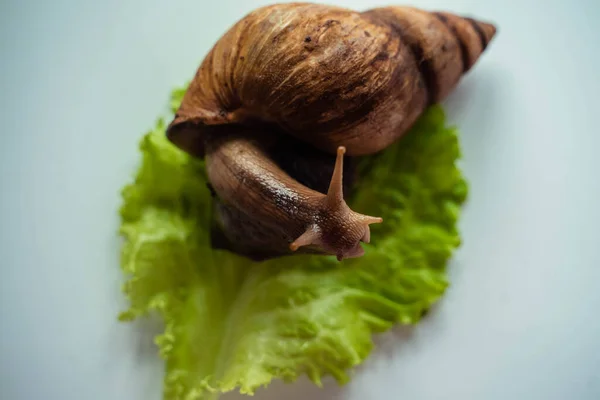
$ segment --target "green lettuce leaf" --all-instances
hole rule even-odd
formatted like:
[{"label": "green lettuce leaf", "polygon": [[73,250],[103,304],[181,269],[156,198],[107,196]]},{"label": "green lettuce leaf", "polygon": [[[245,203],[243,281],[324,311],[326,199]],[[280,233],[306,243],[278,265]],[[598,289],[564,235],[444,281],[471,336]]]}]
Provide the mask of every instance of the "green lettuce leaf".
[{"label": "green lettuce leaf", "polygon": [[[130,308],[121,314],[121,320],[130,320],[153,313],[161,314],[166,330],[155,339],[166,365],[164,398],[169,400],[216,399],[222,393],[235,390],[248,394],[276,379],[292,382],[304,373],[318,386],[327,374],[341,383],[348,381],[352,368],[363,362],[373,348],[372,333],[387,331],[394,324],[415,324],[447,288],[446,263],[460,242],[456,224],[468,187],[456,163],[461,153],[456,130],[446,126],[443,110],[437,105],[429,109],[408,135],[379,155],[363,160],[360,186],[350,204],[356,211],[384,217],[384,223],[372,227],[372,245],[365,245],[366,256],[338,263],[334,257],[300,255],[261,263],[253,262],[225,251],[210,249],[211,202],[203,161],[191,158],[170,144],[165,137],[165,119],[158,120],[154,129],[143,137],[140,147],[142,162],[133,182],[123,189],[121,233],[125,238],[122,254],[122,268],[127,277],[124,290],[130,301]],[[171,115],[177,107],[186,87],[174,90],[171,102]]]}]

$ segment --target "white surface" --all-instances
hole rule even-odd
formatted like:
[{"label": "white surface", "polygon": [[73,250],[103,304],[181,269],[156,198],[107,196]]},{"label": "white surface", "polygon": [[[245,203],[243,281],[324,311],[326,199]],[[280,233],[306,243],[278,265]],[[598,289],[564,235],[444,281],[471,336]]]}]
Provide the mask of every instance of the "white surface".
[{"label": "white surface", "polygon": [[[448,116],[462,129],[463,165],[472,190],[461,223],[465,243],[451,266],[452,286],[435,312],[414,331],[388,335],[351,384],[341,389],[330,383],[323,391],[306,384],[288,386],[277,384],[257,395],[256,400],[344,399],[587,400],[600,399],[600,167],[596,156],[600,145],[598,102],[600,62],[600,4],[594,1],[439,1],[414,2],[421,7],[464,12],[496,22],[501,30],[485,56],[447,103]],[[141,341],[140,326],[116,324],[115,317],[124,305],[119,289],[117,214],[120,187],[127,181],[138,160],[137,141],[163,109],[171,88],[188,80],[208,48],[235,21],[252,8],[267,2],[240,0],[200,1],[15,1],[0,4],[0,114],[4,132],[0,136],[0,277],[1,293],[0,347],[1,355],[0,398],[8,400],[159,400],[162,371],[147,334]],[[394,2],[337,1],[360,9]]]}]

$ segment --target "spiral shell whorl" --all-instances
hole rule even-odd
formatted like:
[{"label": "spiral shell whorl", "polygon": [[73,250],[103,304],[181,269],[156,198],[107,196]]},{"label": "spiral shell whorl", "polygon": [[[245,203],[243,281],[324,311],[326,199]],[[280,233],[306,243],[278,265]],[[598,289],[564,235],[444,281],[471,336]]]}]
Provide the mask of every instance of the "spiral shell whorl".
[{"label": "spiral shell whorl", "polygon": [[169,139],[186,150],[203,155],[202,138],[204,131],[221,129],[229,124],[273,124],[283,131],[332,154],[339,145],[345,146],[349,155],[371,154],[388,146],[408,130],[429,104],[443,100],[455,87],[463,74],[473,66],[496,32],[494,26],[446,13],[432,13],[409,7],[385,7],[360,13],[342,8],[313,4],[296,3],[275,5],[257,9],[234,25],[213,47],[198,70],[168,131]]}]

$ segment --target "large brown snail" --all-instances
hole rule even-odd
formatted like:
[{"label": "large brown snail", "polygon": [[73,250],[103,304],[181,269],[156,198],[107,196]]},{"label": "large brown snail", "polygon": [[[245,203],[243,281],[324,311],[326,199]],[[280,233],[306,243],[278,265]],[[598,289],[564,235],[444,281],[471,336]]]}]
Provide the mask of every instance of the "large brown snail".
[{"label": "large brown snail", "polygon": [[[285,255],[295,251],[336,255],[339,260],[362,255],[361,241],[370,242],[369,225],[383,220],[354,212],[345,203],[344,194],[351,185],[352,157],[377,153],[400,138],[429,106],[446,98],[466,72],[472,68],[495,34],[494,25],[444,12],[429,12],[410,7],[388,7],[359,12],[337,7],[307,3],[276,4],[257,9],[238,22],[215,44],[198,69],[167,132],[168,137],[173,143],[194,156],[205,157],[209,179],[217,198],[217,215],[222,231],[232,250],[256,259]],[[350,165],[343,166],[343,154],[348,153]]]}]

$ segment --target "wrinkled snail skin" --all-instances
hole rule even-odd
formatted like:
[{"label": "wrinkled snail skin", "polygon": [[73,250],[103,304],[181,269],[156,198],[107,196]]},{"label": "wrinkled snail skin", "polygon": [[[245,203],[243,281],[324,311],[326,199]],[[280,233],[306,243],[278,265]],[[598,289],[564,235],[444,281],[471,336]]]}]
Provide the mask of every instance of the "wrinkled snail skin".
[{"label": "wrinkled snail skin", "polygon": [[[267,150],[272,140],[262,135],[256,137],[240,130],[234,134],[216,136],[207,142],[206,156],[208,177],[219,197],[219,201],[227,207],[220,210],[222,222],[231,229],[236,236],[230,238],[233,242],[242,243],[254,242],[252,247],[269,248],[271,253],[284,254],[283,249],[294,251],[306,246],[302,251],[334,254],[340,259],[360,256],[364,253],[358,242],[370,240],[369,224],[381,222],[380,218],[369,217],[352,211],[345,203],[342,188],[344,147],[339,147],[334,171],[327,194],[320,193],[301,184],[286,173],[268,156]],[[234,226],[236,221],[225,222],[226,217],[231,216],[230,210],[243,210],[243,216],[237,215],[246,220],[243,226]]]},{"label": "wrinkled snail skin", "polygon": [[349,156],[361,156],[377,153],[392,144],[408,131],[427,107],[443,100],[452,92],[464,74],[472,68],[497,31],[493,25],[443,12],[429,12],[410,7],[389,7],[373,9],[362,13],[338,7],[306,3],[276,4],[257,9],[235,24],[212,48],[197,71],[167,132],[172,142],[195,156],[206,157],[210,180],[220,201],[220,217],[226,235],[243,247],[266,247],[271,254],[284,254],[305,245],[304,251],[335,254],[339,259],[361,255],[360,240],[369,241],[368,224],[381,221],[355,213],[344,204],[340,181],[342,172],[333,175],[329,196],[299,183],[273,160],[271,151],[279,139],[264,132],[269,131],[310,145],[317,151],[337,155],[337,163],[341,164],[344,152]]}]

